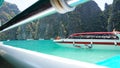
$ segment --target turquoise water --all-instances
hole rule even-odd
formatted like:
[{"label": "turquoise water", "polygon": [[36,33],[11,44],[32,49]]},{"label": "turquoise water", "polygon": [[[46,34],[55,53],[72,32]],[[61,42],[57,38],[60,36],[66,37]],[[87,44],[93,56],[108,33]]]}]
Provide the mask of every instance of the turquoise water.
[{"label": "turquoise water", "polygon": [[115,56],[106,60],[96,63],[96,64],[109,67],[110,68],[120,68],[120,54],[119,56]]},{"label": "turquoise water", "polygon": [[105,60],[114,56],[120,55],[120,47],[118,46],[93,46],[93,47],[92,49],[84,48],[69,48],[60,46],[55,43],[51,40],[27,40],[29,41],[22,40],[18,40],[16,41],[4,41],[4,45],[5,44],[12,46],[26,49],[39,52],[42,53],[53,55],[66,58],[72,59],[80,61],[90,62],[91,63],[95,63]]}]

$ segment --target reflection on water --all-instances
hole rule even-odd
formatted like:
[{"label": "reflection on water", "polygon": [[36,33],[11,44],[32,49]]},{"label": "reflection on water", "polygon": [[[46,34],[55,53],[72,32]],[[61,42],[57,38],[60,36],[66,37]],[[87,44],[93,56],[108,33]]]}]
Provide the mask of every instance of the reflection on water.
[{"label": "reflection on water", "polygon": [[4,41],[4,45],[5,44],[12,46],[26,49],[39,52],[52,55],[58,56],[66,58],[68,58],[76,60],[89,62],[93,63],[97,63],[98,62],[114,56],[119,55],[120,55],[120,47],[118,46],[102,46],[104,45],[100,46],[93,46],[93,47],[92,49],[84,48],[69,48],[60,46],[53,42],[54,41],[48,40],[32,40],[24,41],[26,40],[22,41],[24,40],[21,40],[17,41]]}]

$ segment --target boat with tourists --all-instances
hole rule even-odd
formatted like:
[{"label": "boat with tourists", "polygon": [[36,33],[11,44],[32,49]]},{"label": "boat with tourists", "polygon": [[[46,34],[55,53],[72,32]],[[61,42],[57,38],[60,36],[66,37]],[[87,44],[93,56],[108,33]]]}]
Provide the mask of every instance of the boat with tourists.
[{"label": "boat with tourists", "polygon": [[119,32],[113,31],[115,32],[91,32],[77,33],[71,34],[68,38],[62,39],[58,38],[53,41],[56,42],[56,43],[62,45],[60,46],[74,47],[80,48],[84,46],[84,47],[91,48],[94,46],[92,45],[111,45],[120,46],[120,32]]}]

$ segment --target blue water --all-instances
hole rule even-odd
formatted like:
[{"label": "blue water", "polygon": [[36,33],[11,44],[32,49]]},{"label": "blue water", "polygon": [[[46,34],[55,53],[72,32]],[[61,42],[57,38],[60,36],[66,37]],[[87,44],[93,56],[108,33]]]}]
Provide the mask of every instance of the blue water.
[{"label": "blue water", "polygon": [[91,63],[95,63],[102,62],[102,61],[115,56],[120,55],[120,47],[118,46],[103,46],[103,45],[99,47],[98,45],[98,47],[94,47],[94,45],[92,49],[84,48],[69,48],[60,46],[55,43],[51,40],[27,40],[29,41],[23,40],[16,40],[14,41],[4,41],[4,44],[8,44],[6,45],[17,47],[26,49],[39,52],[42,53],[53,55],[66,58],[72,59],[80,61],[90,62]]}]

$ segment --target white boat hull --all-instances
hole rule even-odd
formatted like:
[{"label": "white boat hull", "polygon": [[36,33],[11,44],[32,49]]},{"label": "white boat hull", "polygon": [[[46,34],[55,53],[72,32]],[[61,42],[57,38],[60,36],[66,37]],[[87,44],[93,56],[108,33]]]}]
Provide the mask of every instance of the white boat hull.
[{"label": "white boat hull", "polygon": [[68,47],[81,48],[90,48],[96,46],[94,45],[99,46],[105,45],[104,46],[106,45],[107,46],[113,45],[116,46],[120,46],[120,41],[118,40],[113,40],[99,39],[91,39],[93,40],[89,39],[61,39],[57,40],[54,40],[54,42],[55,42],[61,46]]},{"label": "white boat hull", "polygon": [[95,68],[105,68],[107,67],[100,66],[98,65],[85,62],[82,62],[74,60],[63,58],[55,56],[45,54],[41,53],[28,50],[14,47],[7,45],[1,44],[0,42],[0,55],[15,66],[17,68],[90,68],[88,67]]}]

